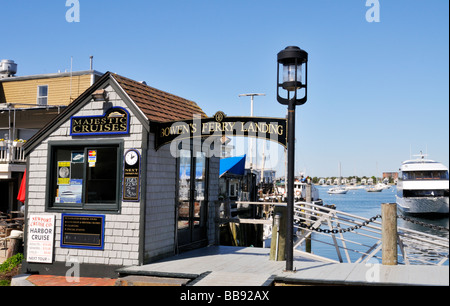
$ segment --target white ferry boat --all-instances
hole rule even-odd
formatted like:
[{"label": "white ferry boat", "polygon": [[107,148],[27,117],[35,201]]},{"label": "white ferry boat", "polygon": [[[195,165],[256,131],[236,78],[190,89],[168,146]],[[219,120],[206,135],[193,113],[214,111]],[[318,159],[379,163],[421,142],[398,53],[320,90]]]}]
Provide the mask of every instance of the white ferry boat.
[{"label": "white ferry boat", "polygon": [[441,163],[429,159],[425,159],[425,155],[421,153],[418,159],[404,161],[400,169],[397,188],[397,203],[400,210],[407,214],[449,214],[449,177],[448,168]]}]

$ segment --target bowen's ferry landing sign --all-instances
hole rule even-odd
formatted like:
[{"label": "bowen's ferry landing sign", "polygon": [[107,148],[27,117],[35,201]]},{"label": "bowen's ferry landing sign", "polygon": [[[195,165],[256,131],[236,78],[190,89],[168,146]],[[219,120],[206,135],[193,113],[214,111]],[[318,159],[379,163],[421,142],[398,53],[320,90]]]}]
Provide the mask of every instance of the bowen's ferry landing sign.
[{"label": "bowen's ferry landing sign", "polygon": [[214,137],[233,136],[254,137],[274,141],[286,147],[287,143],[286,138],[287,133],[286,118],[248,117],[228,117],[220,111],[215,114],[213,118],[204,118],[198,117],[191,120],[187,120],[172,122],[157,123],[155,131],[155,148],[157,149],[163,145],[171,142],[191,138],[203,138]]}]

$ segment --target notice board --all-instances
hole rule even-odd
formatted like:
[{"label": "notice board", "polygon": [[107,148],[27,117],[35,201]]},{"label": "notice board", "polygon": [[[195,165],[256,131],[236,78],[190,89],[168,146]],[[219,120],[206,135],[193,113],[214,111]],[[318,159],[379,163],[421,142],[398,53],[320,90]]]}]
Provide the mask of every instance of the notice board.
[{"label": "notice board", "polygon": [[104,229],[105,215],[71,214],[62,214],[61,229],[61,247],[71,248],[94,249],[103,250],[104,246]]}]

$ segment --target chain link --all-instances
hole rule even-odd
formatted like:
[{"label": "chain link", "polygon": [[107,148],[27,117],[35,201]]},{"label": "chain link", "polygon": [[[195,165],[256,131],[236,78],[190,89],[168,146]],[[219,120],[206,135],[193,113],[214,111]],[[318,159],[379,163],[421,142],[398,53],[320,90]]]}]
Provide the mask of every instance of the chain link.
[{"label": "chain link", "polygon": [[414,224],[421,225],[421,226],[436,230],[440,230],[449,232],[449,228],[448,228],[441,226],[431,224],[408,218],[402,215],[398,215],[397,218],[403,219],[405,221],[410,222]]},{"label": "chain link", "polygon": [[377,215],[375,216],[370,218],[370,219],[363,222],[352,227],[340,229],[331,229],[333,230],[328,229],[324,229],[320,228],[321,227],[316,228],[311,225],[304,223],[299,220],[295,222],[299,227],[304,228],[318,232],[329,234],[330,233],[334,234],[341,233],[350,232],[354,230],[360,229],[361,227],[366,226],[370,223],[375,221],[376,219],[381,218],[381,215]]}]

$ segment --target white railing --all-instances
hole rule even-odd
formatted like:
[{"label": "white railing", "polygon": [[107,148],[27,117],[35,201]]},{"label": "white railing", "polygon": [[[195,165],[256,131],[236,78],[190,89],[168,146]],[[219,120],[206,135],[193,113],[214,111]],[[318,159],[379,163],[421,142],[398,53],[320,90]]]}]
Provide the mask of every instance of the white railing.
[{"label": "white railing", "polygon": [[[294,207],[294,226],[297,230],[297,240],[293,248],[300,255],[326,261],[356,263],[367,263],[370,259],[382,262],[382,238],[381,215],[366,218],[323,206],[305,202],[295,202]],[[407,265],[411,264],[442,265],[449,260],[449,242],[448,229],[444,229],[442,237],[402,227],[397,227],[398,237],[398,263]],[[264,224],[270,229],[272,224],[272,220],[261,220],[232,218],[226,217],[226,209],[220,213],[224,218],[219,220],[230,222]],[[251,202],[237,201],[236,204],[241,205],[286,206],[286,203],[266,202]],[[325,246],[328,256],[314,251],[318,244]],[[313,253],[307,252],[305,247],[308,240],[312,243]],[[271,234],[266,236],[270,238]],[[337,259],[329,258],[336,257]],[[336,254],[336,256],[329,255]]]},{"label": "white railing", "polygon": [[[370,219],[305,202],[298,202],[294,205],[296,225],[299,231],[299,239],[295,246],[297,250],[307,239],[311,239],[314,243],[326,244],[335,249],[339,262],[365,263],[374,258],[381,262],[382,239],[381,216],[375,216]],[[398,227],[398,256],[400,264],[415,264],[442,265],[448,260],[449,252],[449,239],[447,230],[447,237],[442,237],[401,227]]]},{"label": "white railing", "polygon": [[23,149],[23,142],[22,142],[0,141],[0,163],[21,163],[26,162]]}]

